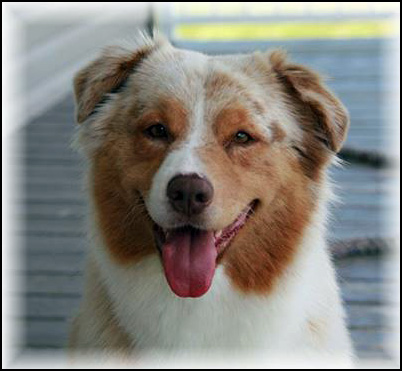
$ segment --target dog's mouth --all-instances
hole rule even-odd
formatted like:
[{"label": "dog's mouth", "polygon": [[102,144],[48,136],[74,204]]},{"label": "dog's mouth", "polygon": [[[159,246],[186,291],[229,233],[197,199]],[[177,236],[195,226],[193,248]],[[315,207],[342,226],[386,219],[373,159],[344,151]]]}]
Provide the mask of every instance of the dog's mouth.
[{"label": "dog's mouth", "polygon": [[228,247],[254,211],[257,205],[258,201],[255,200],[248,205],[229,226],[219,231],[210,231],[197,228],[190,225],[178,228],[170,229],[164,229],[155,224],[154,229],[155,238],[157,246],[161,253],[165,275],[169,285],[173,292],[178,296],[183,298],[190,297],[195,298],[200,297],[208,291],[212,283],[216,267],[217,258]]}]

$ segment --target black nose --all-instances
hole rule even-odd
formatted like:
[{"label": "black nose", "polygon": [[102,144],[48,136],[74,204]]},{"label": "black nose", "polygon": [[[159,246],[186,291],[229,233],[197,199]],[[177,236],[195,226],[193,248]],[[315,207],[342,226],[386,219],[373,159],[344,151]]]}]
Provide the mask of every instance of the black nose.
[{"label": "black nose", "polygon": [[178,175],[171,179],[167,187],[167,196],[173,208],[177,211],[188,216],[199,214],[211,203],[213,196],[213,188],[211,183],[206,179],[201,177],[196,174],[190,174],[186,175]]}]

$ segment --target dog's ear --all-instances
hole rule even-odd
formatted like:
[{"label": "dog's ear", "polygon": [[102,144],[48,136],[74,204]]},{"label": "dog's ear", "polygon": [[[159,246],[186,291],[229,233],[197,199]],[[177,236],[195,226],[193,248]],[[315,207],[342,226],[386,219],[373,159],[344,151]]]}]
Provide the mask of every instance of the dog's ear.
[{"label": "dog's ear", "polygon": [[134,50],[130,50],[122,47],[110,47],[105,49],[102,55],[78,72],[74,79],[74,91],[76,103],[76,118],[78,123],[85,121],[107,94],[115,91],[122,86],[129,76],[143,59],[156,47],[150,43]]},{"label": "dog's ear", "polygon": [[349,117],[347,111],[343,105],[325,86],[318,74],[303,66],[297,64],[289,63],[284,52],[280,51],[275,51],[269,54],[270,65],[276,76],[284,86],[286,91],[298,108],[302,111],[301,116],[310,128],[306,129],[311,132],[332,151],[336,153],[339,152],[345,139],[349,125]]}]

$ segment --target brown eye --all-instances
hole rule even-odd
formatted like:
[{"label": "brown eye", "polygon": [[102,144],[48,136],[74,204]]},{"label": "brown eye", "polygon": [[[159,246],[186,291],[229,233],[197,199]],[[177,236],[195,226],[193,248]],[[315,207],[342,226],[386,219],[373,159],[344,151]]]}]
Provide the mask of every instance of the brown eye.
[{"label": "brown eye", "polygon": [[254,139],[247,133],[243,131],[240,131],[236,133],[233,139],[233,142],[237,144],[245,144],[254,141]]},{"label": "brown eye", "polygon": [[162,124],[155,124],[146,129],[145,132],[150,138],[155,139],[159,139],[163,140],[168,139],[168,131],[166,127]]}]

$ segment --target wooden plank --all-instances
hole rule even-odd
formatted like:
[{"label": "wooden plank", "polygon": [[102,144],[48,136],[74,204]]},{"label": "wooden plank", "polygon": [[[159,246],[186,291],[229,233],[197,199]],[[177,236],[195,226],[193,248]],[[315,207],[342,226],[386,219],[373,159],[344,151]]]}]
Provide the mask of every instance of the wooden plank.
[{"label": "wooden plank", "polygon": [[82,253],[88,249],[88,244],[86,238],[82,236],[77,237],[73,237],[41,236],[31,236],[28,238],[23,239],[22,243],[25,250],[25,254],[27,253],[31,254],[36,253],[50,253],[54,255],[58,254],[58,253],[62,254],[69,253],[73,254]]},{"label": "wooden plank", "polygon": [[28,280],[26,279],[25,287],[23,289],[23,294],[30,297],[44,295],[73,295],[79,298],[83,291],[84,281],[84,276],[54,276],[50,277],[42,274],[37,275],[30,275]]},{"label": "wooden plank", "polygon": [[85,205],[85,199],[83,195],[75,194],[66,192],[66,193],[57,196],[44,194],[30,195],[30,194],[22,196],[25,203],[30,204],[28,203],[37,204],[51,204],[64,205],[62,204],[71,205]]},{"label": "wooden plank", "polygon": [[381,208],[369,210],[362,208],[350,209],[343,207],[344,208],[334,209],[331,214],[331,221],[334,221],[335,223],[348,224],[353,221],[358,220],[365,223],[366,221],[373,222],[382,223],[386,222],[389,218],[388,216],[385,216],[380,213]]},{"label": "wooden plank", "polygon": [[[372,106],[364,105],[359,105],[351,106],[349,105],[345,108],[349,111],[350,117],[354,118],[354,117],[363,119],[367,118],[368,119],[378,120],[376,121],[384,120],[389,124],[389,120],[394,118],[394,114],[389,110],[384,109],[382,105],[377,104]],[[353,125],[353,120],[352,123]]]},{"label": "wooden plank", "polygon": [[63,137],[69,135],[72,137],[75,132],[76,132],[77,128],[75,125],[68,125],[64,122],[58,124],[55,122],[49,122],[43,121],[38,123],[35,125],[29,125],[26,127],[25,132],[28,138],[31,138],[41,134],[54,135],[62,135]]},{"label": "wooden plank", "polygon": [[59,197],[62,199],[67,199],[69,198],[73,200],[79,200],[83,201],[86,199],[86,195],[83,190],[75,189],[72,187],[62,187],[56,186],[58,187],[49,187],[48,189],[44,188],[43,190],[38,187],[28,189],[26,196],[27,199],[34,199],[41,200],[56,199]]},{"label": "wooden plank", "polygon": [[71,143],[73,138],[72,133],[64,132],[60,132],[48,133],[47,131],[35,132],[31,132],[28,134],[25,130],[22,134],[27,141],[29,137],[29,140],[38,143],[45,143],[49,140],[53,140],[56,143]]},{"label": "wooden plank", "polygon": [[359,203],[353,204],[345,204],[345,203],[340,205],[330,206],[330,213],[333,214],[341,213],[345,210],[346,211],[356,212],[354,211],[361,212],[374,213],[376,214],[388,211],[392,209],[385,207],[385,205],[378,204],[380,205],[373,205],[357,204]]},{"label": "wooden plank", "polygon": [[[327,81],[328,86],[333,89],[338,89],[342,91],[354,91],[357,87],[362,90],[367,91],[381,91],[390,88],[386,81],[381,78],[369,78],[361,79],[361,78],[356,81],[356,79],[345,79],[329,78]],[[309,63],[310,67],[318,66],[321,67],[324,63],[328,64],[328,68],[325,68],[326,70],[331,68],[338,62],[345,62],[346,64],[345,68],[351,68],[358,69],[362,67],[357,65],[363,61],[359,58],[353,59],[348,58],[334,59],[332,58],[321,61],[314,61],[310,60]],[[366,63],[373,63],[373,57],[371,56],[366,58],[371,60]],[[381,67],[381,61],[375,62],[376,67]]]},{"label": "wooden plank", "polygon": [[67,343],[68,336],[70,329],[70,322],[67,320],[42,320],[36,319],[38,320],[23,322],[23,327],[25,327],[25,348],[52,348],[50,349],[64,348]]},{"label": "wooden plank", "polygon": [[51,254],[47,253],[45,254],[30,254],[28,253],[25,266],[25,270],[31,274],[35,273],[36,275],[43,274],[41,275],[49,274],[53,276],[58,274],[63,275],[73,275],[80,274],[83,272],[85,264],[85,258],[80,254]]},{"label": "wooden plank", "polygon": [[377,122],[375,126],[372,127],[368,125],[371,123],[366,124],[365,126],[363,122],[359,125],[355,125],[351,126],[348,135],[349,137],[353,137],[355,138],[361,136],[366,135],[369,137],[379,136],[383,141],[389,140],[389,136],[386,132],[386,130],[390,130],[390,127],[386,128],[379,122]]},{"label": "wooden plank", "polygon": [[46,220],[50,219],[63,220],[78,220],[83,223],[85,217],[87,213],[87,209],[84,204],[80,205],[60,205],[38,204],[26,204],[23,211],[19,211],[19,214],[15,215],[21,220],[24,220],[29,223],[29,220],[35,219],[38,220]]},{"label": "wooden plank", "polygon": [[343,299],[349,306],[358,304],[362,305],[366,304],[375,305],[381,306],[385,304],[385,300],[387,296],[392,290],[392,288],[390,284],[382,282],[363,282],[349,281],[344,278],[341,281],[341,290]]},{"label": "wooden plank", "polygon": [[62,186],[70,184],[73,185],[85,187],[86,183],[86,179],[84,174],[84,170],[80,171],[82,172],[76,174],[72,177],[68,177],[64,176],[64,177],[53,178],[48,175],[43,177],[40,173],[36,174],[33,172],[34,175],[28,178],[22,179],[15,179],[21,184],[22,182],[25,187],[27,187],[32,185],[37,186],[57,186],[61,185]]},{"label": "wooden plank", "polygon": [[[29,167],[31,166],[35,166],[39,165],[42,166],[46,166],[53,165],[61,167],[76,165],[78,161],[78,158],[68,157],[62,157],[55,155],[53,156],[49,154],[48,156],[34,157],[36,156],[27,156],[21,159],[24,161],[24,165]],[[17,156],[17,161],[19,160]]]},{"label": "wooden plank", "polygon": [[350,227],[344,226],[338,227],[340,228],[334,227],[330,228],[328,235],[329,241],[338,241],[354,239],[363,238],[383,238],[387,237],[386,232],[381,226],[374,228],[368,229],[368,226],[357,227],[351,226]]},{"label": "wooden plank", "polygon": [[26,165],[30,163],[35,164],[46,164],[53,163],[57,164],[68,163],[77,163],[81,161],[81,157],[77,154],[72,152],[71,153],[59,151],[57,152],[53,152],[47,149],[43,149],[37,152],[33,152],[25,153],[21,156],[16,157],[15,160],[25,164]]},{"label": "wooden plank", "polygon": [[385,340],[390,334],[390,332],[381,330],[369,330],[359,329],[351,332],[352,340],[356,350],[359,352],[384,352],[385,348],[384,344]]},{"label": "wooden plank", "polygon": [[24,146],[23,150],[26,155],[31,153],[34,154],[42,154],[46,153],[47,154],[51,153],[64,154],[76,154],[76,151],[71,147],[70,143],[64,143],[64,145],[56,144],[52,142],[42,143],[36,143],[29,140]]},{"label": "wooden plank", "polygon": [[383,195],[377,194],[379,195],[374,195],[369,193],[351,192],[345,192],[339,195],[340,201],[345,204],[365,205],[368,206],[377,206],[375,207],[382,206],[389,207],[392,203],[390,199],[384,194]]},{"label": "wooden plank", "polygon": [[63,101],[58,103],[58,104],[42,114],[41,115],[30,120],[30,125],[34,126],[39,123],[44,122],[50,122],[61,123],[62,125],[66,125],[71,126],[70,124],[75,122],[75,105],[73,96],[69,95]]},{"label": "wooden plank", "polygon": [[26,306],[25,317],[39,319],[57,319],[64,320],[68,318],[72,318],[77,311],[79,307],[80,302],[80,298],[64,297],[26,297]]},{"label": "wooden plank", "polygon": [[334,230],[334,231],[350,229],[364,229],[369,231],[374,229],[381,231],[383,227],[382,220],[376,220],[375,218],[363,220],[355,219],[336,219],[334,217],[330,225],[330,229]]},{"label": "wooden plank", "polygon": [[359,329],[374,330],[378,330],[387,328],[392,329],[391,323],[387,321],[386,317],[389,312],[386,307],[379,305],[346,305],[345,307],[347,315],[349,328],[355,330]]},{"label": "wooden plank", "polygon": [[387,154],[387,147],[389,150],[389,146],[391,142],[384,142],[380,139],[377,139],[361,141],[357,139],[353,138],[350,138],[345,142],[347,146],[352,148],[356,150],[363,151],[372,152],[383,153]]},{"label": "wooden plank", "polygon": [[55,232],[77,234],[82,235],[86,230],[85,222],[83,224],[80,220],[74,219],[54,219],[42,220],[30,219],[27,223],[23,223],[16,227],[17,232],[28,235],[33,234],[37,234],[41,233],[45,234],[50,231]]},{"label": "wooden plank", "polygon": [[54,184],[45,182],[44,184],[33,184],[28,181],[26,183],[25,192],[30,193],[37,193],[41,191],[44,192],[55,192],[55,193],[68,191],[72,192],[79,193],[83,192],[84,188],[84,184],[83,180],[71,179],[59,184]]},{"label": "wooden plank", "polygon": [[53,126],[60,126],[72,128],[77,127],[75,120],[75,106],[72,105],[75,104],[71,102],[69,108],[65,109],[62,108],[62,103],[52,108],[48,111],[30,121],[30,124],[26,128],[31,131],[30,126],[35,127],[44,123],[49,124]]},{"label": "wooden plank", "polygon": [[380,282],[385,280],[389,280],[393,279],[392,273],[382,269],[382,263],[381,259],[370,258],[364,257],[354,257],[352,258],[343,259],[337,262],[337,272],[341,283],[345,281],[369,281]]},{"label": "wooden plank", "polygon": [[339,167],[331,166],[331,171],[334,175],[354,178],[356,177],[369,177],[378,178],[389,177],[393,175],[393,171],[389,169],[378,169],[366,166],[356,164],[346,163]]},{"label": "wooden plank", "polygon": [[54,178],[64,179],[68,180],[73,178],[78,179],[82,179],[83,173],[83,168],[75,163],[68,166],[49,165],[47,166],[40,165],[32,166],[27,166],[25,169],[26,178],[29,179],[41,178],[45,180],[50,180]]},{"label": "wooden plank", "polygon": [[355,181],[357,182],[351,182],[347,184],[340,184],[338,188],[340,192],[345,191],[343,192],[374,193],[386,193],[392,191],[392,184],[384,180],[376,182],[366,182],[366,183]]}]

